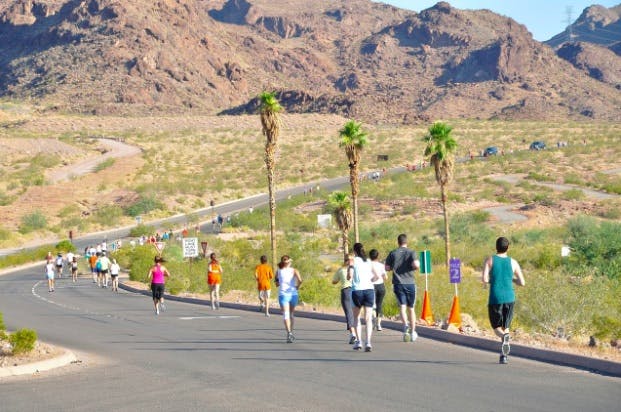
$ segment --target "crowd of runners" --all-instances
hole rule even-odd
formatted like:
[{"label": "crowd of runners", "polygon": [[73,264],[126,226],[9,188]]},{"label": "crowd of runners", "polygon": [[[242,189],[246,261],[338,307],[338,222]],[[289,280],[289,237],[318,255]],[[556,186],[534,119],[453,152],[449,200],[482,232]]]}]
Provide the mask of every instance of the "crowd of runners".
[{"label": "crowd of runners", "polygon": [[[414,273],[421,267],[416,252],[408,247],[406,234],[400,234],[397,239],[398,247],[388,253],[383,264],[380,260],[379,252],[374,248],[367,254],[362,243],[354,243],[352,254],[348,254],[332,279],[332,284],[340,286],[340,298],[348,334],[348,342],[354,350],[371,352],[373,330],[382,331],[383,301],[386,294],[385,282],[392,271],[393,292],[398,303],[404,343],[417,341],[415,309],[416,289]],[[496,254],[485,261],[481,281],[490,284],[488,311],[491,325],[501,342],[500,363],[505,364],[509,353],[510,327],[515,299],[513,284],[524,285],[525,281],[519,264],[507,255],[509,241],[501,236],[496,243]],[[254,274],[257,284],[259,309],[266,317],[270,316],[271,281],[278,287],[278,302],[282,312],[287,344],[294,342],[295,309],[299,301],[299,289],[303,280],[298,270],[293,267],[293,260],[287,255],[283,255],[274,274],[266,256],[261,256]],[[110,287],[118,293],[118,279],[120,268],[116,260],[108,257],[106,241],[84,249],[84,256],[90,269],[93,283],[102,288]],[[55,256],[48,252],[45,269],[49,292],[54,292],[55,277],[62,277],[64,266],[69,268],[73,283],[77,281],[79,255],[69,252],[64,256],[60,253]],[[148,273],[156,316],[166,309],[164,302],[165,281],[171,275],[164,265],[164,259],[158,255]],[[213,310],[220,309],[220,288],[223,270],[214,252],[210,254],[206,277],[210,293],[210,303]]]}]

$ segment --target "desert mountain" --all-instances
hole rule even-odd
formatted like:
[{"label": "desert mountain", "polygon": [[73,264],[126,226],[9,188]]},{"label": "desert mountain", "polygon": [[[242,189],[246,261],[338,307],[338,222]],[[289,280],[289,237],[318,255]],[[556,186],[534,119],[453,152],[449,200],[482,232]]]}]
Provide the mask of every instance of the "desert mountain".
[{"label": "desert mountain", "polygon": [[0,0],[0,98],[35,99],[47,108],[90,113],[140,113],[194,111],[213,113],[240,113],[255,110],[257,94],[266,89],[278,90],[281,101],[289,112],[335,113],[367,120],[397,122],[463,117],[494,118],[587,118],[621,120],[621,95],[614,85],[600,81],[556,55],[553,49],[534,40],[526,28],[513,20],[485,10],[458,10],[443,1],[419,14],[366,0],[87,0]]},{"label": "desert mountain", "polygon": [[596,5],[585,9],[579,18],[565,31],[555,36],[545,43],[555,48],[558,56],[564,59],[580,70],[597,80],[601,81],[621,90],[621,34],[621,5],[609,9],[601,6]]}]

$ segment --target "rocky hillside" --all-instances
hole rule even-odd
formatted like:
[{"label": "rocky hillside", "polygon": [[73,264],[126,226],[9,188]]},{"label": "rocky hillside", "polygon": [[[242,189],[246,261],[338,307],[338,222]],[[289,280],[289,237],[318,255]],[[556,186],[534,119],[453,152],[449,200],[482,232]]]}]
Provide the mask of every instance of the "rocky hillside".
[{"label": "rocky hillside", "polygon": [[601,6],[595,5],[585,9],[579,18],[565,31],[555,36],[545,43],[555,48],[558,56],[572,64],[576,68],[595,79],[608,84],[621,91],[621,5],[609,9]]},{"label": "rocky hillside", "polygon": [[[614,84],[591,77],[590,69],[578,68],[557,56],[551,48],[534,40],[526,28],[513,20],[487,11],[458,10],[443,1],[419,14],[366,0],[107,0],[0,0],[0,97],[36,100],[47,109],[94,113],[139,113],[197,111],[212,113],[242,113],[256,109],[255,96],[264,89],[276,90],[287,111],[331,113],[372,121],[409,122],[458,117],[495,118],[585,118],[621,120],[621,95]],[[601,75],[605,80],[615,75]]]}]

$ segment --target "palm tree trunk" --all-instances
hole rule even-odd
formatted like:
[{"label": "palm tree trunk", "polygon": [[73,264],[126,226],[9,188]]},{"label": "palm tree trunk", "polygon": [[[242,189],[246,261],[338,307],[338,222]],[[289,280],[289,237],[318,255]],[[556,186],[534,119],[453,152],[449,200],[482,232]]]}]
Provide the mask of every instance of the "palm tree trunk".
[{"label": "palm tree trunk", "polygon": [[447,207],[447,194],[446,185],[441,185],[441,199],[442,203],[444,220],[445,240],[446,264],[447,270],[450,266],[450,260],[451,256],[450,251],[450,244],[449,223],[449,219]]},{"label": "palm tree trunk", "polygon": [[342,233],[342,240],[343,250],[344,256],[343,254],[344,259],[346,259],[349,253],[349,241],[348,237],[349,231],[344,230]]},{"label": "palm tree trunk", "polygon": [[270,221],[270,235],[272,260],[271,261],[274,267],[276,260],[276,246],[275,229],[276,225],[275,218],[275,212],[276,208],[275,195],[274,171],[273,164],[270,165],[268,161],[267,167],[268,187],[269,199]]},{"label": "palm tree trunk", "polygon": [[350,167],[350,182],[352,191],[353,215],[353,223],[355,243],[359,243],[359,236],[358,213],[358,184],[359,186],[358,177],[358,169],[355,165]]}]

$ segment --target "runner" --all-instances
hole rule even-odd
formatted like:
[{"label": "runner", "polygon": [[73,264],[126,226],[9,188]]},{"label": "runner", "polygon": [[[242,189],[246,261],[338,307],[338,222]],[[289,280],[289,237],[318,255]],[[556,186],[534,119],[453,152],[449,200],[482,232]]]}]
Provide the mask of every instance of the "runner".
[{"label": "runner", "polygon": [[266,318],[270,316],[269,311],[269,302],[271,291],[271,286],[270,282],[274,275],[271,266],[267,264],[267,257],[263,254],[260,258],[260,264],[256,266],[255,273],[255,277],[257,281],[258,295],[260,303],[260,311],[265,313]]},{"label": "runner", "polygon": [[509,240],[504,237],[499,237],[496,242],[496,255],[489,257],[485,262],[482,274],[482,280],[485,284],[490,283],[490,289],[488,303],[488,311],[490,322],[495,334],[500,337],[502,343],[499,364],[508,364],[508,355],[510,351],[510,327],[513,315],[515,300],[514,283],[520,286],[525,286],[525,279],[519,264],[516,260],[507,255],[507,251],[509,247]]},{"label": "runner", "polygon": [[378,278],[374,283],[375,297],[375,318],[374,325],[377,331],[382,331],[381,321],[383,316],[383,302],[386,292],[385,286],[384,282],[387,280],[387,276],[384,264],[378,261],[379,253],[376,249],[373,249],[368,253],[371,260],[371,266],[373,274]]},{"label": "runner", "polygon": [[112,263],[110,266],[110,273],[112,281],[112,291],[117,292],[118,292],[118,278],[120,270],[120,266],[117,262],[116,259],[112,259]]},{"label": "runner", "polygon": [[57,274],[59,278],[62,278],[63,262],[63,258],[62,253],[58,252],[57,256],[55,260],[55,265]]},{"label": "runner", "polygon": [[165,278],[170,276],[169,271],[161,264],[165,262],[163,258],[157,256],[153,259],[155,263],[149,271],[148,278],[151,282],[151,287],[156,316],[160,314],[160,310],[165,310],[164,302]]},{"label": "runner", "polygon": [[71,267],[72,280],[74,283],[77,282],[78,268],[78,260],[77,256],[73,255],[72,260],[70,263]]},{"label": "runner", "polygon": [[416,298],[416,288],[414,276],[414,272],[420,267],[420,263],[416,256],[415,252],[407,247],[407,236],[404,234],[400,234],[397,239],[399,247],[390,252],[386,259],[385,266],[386,271],[393,271],[392,281],[393,285],[393,290],[400,307],[400,315],[403,327],[403,338],[404,342],[413,342],[417,339],[418,335],[415,330],[415,315],[414,306]]},{"label": "runner", "polygon": [[93,282],[98,284],[99,287],[100,285],[98,275],[96,268],[96,265],[98,258],[95,253],[91,253],[91,251],[89,248],[89,255],[88,260],[92,276]]},{"label": "runner", "polygon": [[294,332],[294,312],[298,302],[298,289],[302,283],[302,279],[298,271],[290,266],[292,261],[288,255],[283,255],[276,274],[276,283],[279,288],[279,302],[283,315],[284,323],[287,334],[287,343],[293,343],[295,339]]},{"label": "runner", "polygon": [[353,312],[355,326],[356,340],[353,347],[354,351],[362,349],[361,334],[362,329],[361,320],[361,313],[364,308],[366,338],[365,345],[365,352],[372,352],[372,347],[371,340],[373,327],[372,326],[372,309],[374,304],[375,298],[373,282],[377,280],[377,276],[373,274],[370,262],[367,258],[363,245],[360,243],[355,243],[353,247],[355,255],[353,267],[352,290]]},{"label": "runner", "polygon": [[210,298],[212,310],[219,309],[220,307],[220,298],[219,294],[221,282],[222,280],[221,276],[223,271],[221,266],[218,261],[215,253],[211,253],[210,256],[211,261],[208,265],[207,283],[208,283],[210,290]]},{"label": "runner", "polygon": [[350,344],[354,344],[356,340],[356,336],[354,326],[355,325],[352,308],[352,292],[351,287],[352,283],[354,254],[349,254],[344,260],[343,266],[337,270],[332,279],[332,285],[340,284],[340,301],[345,315],[346,323],[346,327],[350,334],[348,342]]},{"label": "runner", "polygon": [[107,288],[108,287],[109,279],[109,271],[111,263],[110,259],[107,257],[107,253],[106,252],[102,252],[102,254],[99,259],[98,261],[101,278],[102,278],[103,288]]},{"label": "runner", "polygon": [[48,289],[49,293],[54,291],[55,282],[54,278],[55,278],[55,266],[52,260],[49,260],[46,264],[45,270],[46,276],[46,278],[48,282]]}]

